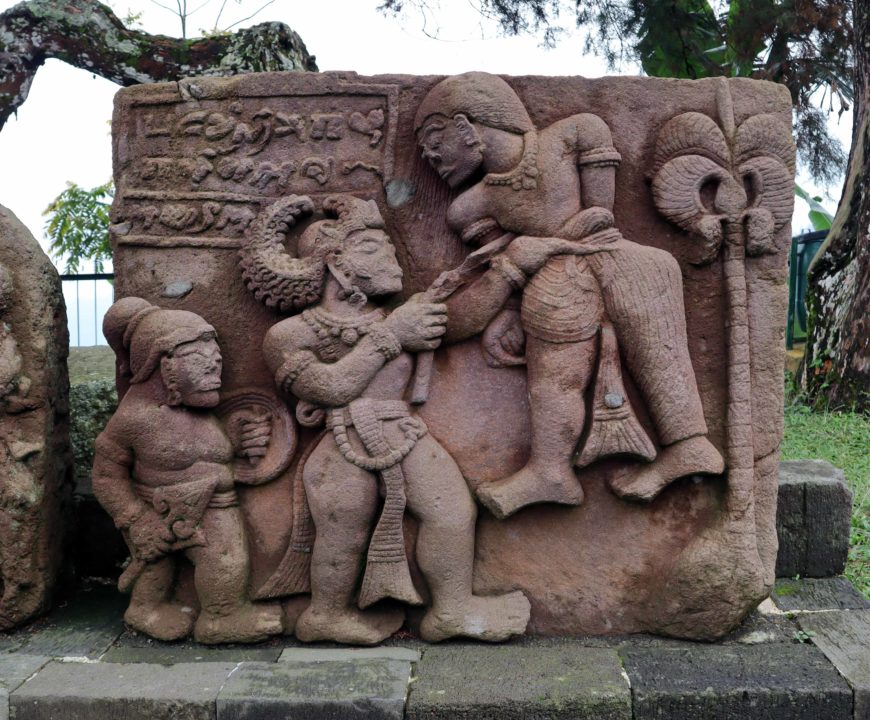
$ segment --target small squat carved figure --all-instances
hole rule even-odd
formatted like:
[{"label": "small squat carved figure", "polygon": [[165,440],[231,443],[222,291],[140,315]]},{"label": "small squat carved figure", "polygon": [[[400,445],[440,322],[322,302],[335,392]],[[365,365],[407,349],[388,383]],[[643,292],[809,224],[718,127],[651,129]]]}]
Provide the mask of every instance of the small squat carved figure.
[{"label": "small squat carved figure", "polygon": [[[129,297],[114,303],[104,318],[104,333],[119,359],[121,373],[129,377],[130,387],[96,444],[93,478],[94,493],[125,535],[133,559],[118,584],[133,590],[125,621],[135,629],[162,640],[176,640],[192,632],[199,643],[256,642],[283,631],[279,605],[251,603],[248,593],[249,565],[246,533],[234,483],[233,461],[236,455],[249,455],[257,444],[248,442],[248,435],[262,436],[264,429],[253,425],[239,435],[240,444],[249,449],[236,451],[212,409],[218,405],[221,382],[221,355],[214,328],[199,316],[191,312],[158,308],[139,298]],[[194,583],[201,608],[198,616],[173,598],[179,553],[194,565]]]},{"label": "small squat carved figure", "polygon": [[[596,114],[576,114],[538,131],[516,93],[499,76],[470,72],[438,82],[419,106],[414,126],[424,157],[452,189],[459,191],[447,211],[447,223],[466,242],[494,248],[488,268],[447,301],[449,317],[446,341],[454,342],[482,333],[485,351],[502,364],[517,364],[525,335],[532,431],[531,456],[526,466],[508,478],[478,488],[478,498],[500,519],[532,503],[580,504],[584,493],[572,469],[606,453],[588,452],[573,460],[585,425],[585,394],[593,375],[597,353],[614,356],[614,334],[605,320],[613,325],[628,366],[654,420],[662,448],[657,455],[648,443],[632,441],[615,451],[652,460],[609,478],[612,489],[621,496],[650,501],[674,479],[696,473],[720,474],[724,467],[722,457],[710,441],[687,345],[680,269],[669,253],[627,241],[615,227],[612,213],[619,156],[606,125]],[[603,418],[625,416],[625,396],[596,391]],[[640,438],[632,429],[626,439]],[[493,241],[498,231],[509,234]]]},{"label": "small squat carved figure", "polygon": [[[325,421],[327,430],[304,463],[303,480],[316,531],[310,570],[311,604],[299,618],[294,632],[303,641],[329,640],[357,644],[375,644],[400,628],[405,614],[393,604],[367,608],[387,597],[416,606],[424,603],[409,575],[403,531],[405,507],[419,522],[415,556],[431,592],[431,604],[422,621],[419,634],[429,642],[460,635],[496,642],[525,631],[531,607],[521,591],[484,598],[471,593],[476,507],[458,466],[404,400],[414,367],[414,352],[434,350],[445,331],[445,306],[412,299],[388,315],[376,301],[402,290],[402,272],[376,203],[342,195],[326,198],[323,211],[334,218],[311,223],[298,238],[297,258],[288,257],[281,246],[282,236],[298,215],[311,213],[314,207],[308,198],[292,196],[275,203],[248,249],[247,278],[254,291],[282,289],[274,304],[306,310],[273,326],[264,339],[264,355],[282,391],[299,399],[296,416],[311,426],[313,417]],[[385,500],[373,533],[372,526],[379,504],[379,489]],[[365,571],[359,588],[360,570],[365,556]]]}]

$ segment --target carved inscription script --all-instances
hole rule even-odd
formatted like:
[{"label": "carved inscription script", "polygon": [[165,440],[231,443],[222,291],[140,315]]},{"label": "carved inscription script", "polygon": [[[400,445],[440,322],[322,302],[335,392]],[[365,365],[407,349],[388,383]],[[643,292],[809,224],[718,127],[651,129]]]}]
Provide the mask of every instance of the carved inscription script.
[{"label": "carved inscription script", "polygon": [[333,94],[240,97],[229,103],[195,92],[186,103],[155,104],[139,115],[133,131],[148,150],[125,167],[119,189],[123,207],[116,210],[112,230],[118,243],[131,245],[236,247],[264,200],[298,192],[310,195],[345,192],[377,198],[392,172],[396,96],[393,87],[368,85]]}]

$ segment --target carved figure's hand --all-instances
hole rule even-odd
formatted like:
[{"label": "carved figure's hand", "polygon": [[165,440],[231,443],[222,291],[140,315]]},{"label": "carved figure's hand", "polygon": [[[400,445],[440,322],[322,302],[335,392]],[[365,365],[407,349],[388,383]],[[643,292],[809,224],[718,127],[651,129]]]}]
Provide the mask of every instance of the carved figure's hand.
[{"label": "carved figure's hand", "polygon": [[172,542],[176,539],[171,530],[154,510],[148,509],[135,521],[130,526],[128,532],[134,556],[147,562],[151,562],[170,552]]},{"label": "carved figure's hand", "polygon": [[529,276],[534,275],[551,257],[564,254],[572,254],[576,252],[577,243],[560,238],[548,237],[520,236],[513,240],[504,253],[510,261],[514,263],[522,272]]},{"label": "carved figure's hand", "polygon": [[241,411],[233,417],[228,430],[237,455],[247,458],[252,465],[256,465],[267,453],[271,438],[272,430],[272,414],[263,408]]},{"label": "carved figure's hand", "polygon": [[441,338],[446,331],[447,309],[445,304],[437,303],[421,302],[418,296],[414,296],[410,300],[393,311],[383,322],[393,333],[404,349],[413,352],[433,350],[440,344]]},{"label": "carved figure's hand", "polygon": [[524,356],[525,334],[522,326],[519,311],[512,309],[500,311],[485,329],[481,341],[484,352],[484,357],[489,367],[503,367],[524,364],[525,360]]}]

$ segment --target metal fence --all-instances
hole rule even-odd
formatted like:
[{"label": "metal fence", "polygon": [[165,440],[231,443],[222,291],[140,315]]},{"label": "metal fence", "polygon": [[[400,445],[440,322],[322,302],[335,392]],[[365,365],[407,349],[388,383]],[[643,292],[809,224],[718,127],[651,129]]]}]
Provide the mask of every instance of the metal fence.
[{"label": "metal fence", "polygon": [[101,345],[108,345],[102,333],[102,321],[105,313],[113,302],[113,280],[115,276],[111,273],[93,273],[89,274],[62,274],[61,278],[66,306],[70,336],[70,346],[75,347]]}]

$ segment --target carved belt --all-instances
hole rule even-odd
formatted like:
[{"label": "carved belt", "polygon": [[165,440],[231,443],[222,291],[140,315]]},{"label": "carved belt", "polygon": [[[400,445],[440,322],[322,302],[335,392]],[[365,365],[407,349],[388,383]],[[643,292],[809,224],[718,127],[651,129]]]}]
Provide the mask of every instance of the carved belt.
[{"label": "carved belt", "polygon": [[[332,429],[340,452],[351,463],[370,472],[379,472],[384,488],[384,506],[370,542],[365,573],[357,604],[363,609],[384,598],[391,597],[410,604],[419,605],[423,603],[411,580],[405,549],[402,523],[406,504],[403,472],[400,464],[427,431],[425,424],[417,418],[410,416],[408,404],[401,401],[389,401],[361,398],[342,408],[329,411],[328,426]],[[406,439],[399,447],[393,448],[385,439],[383,422],[397,419]],[[355,428],[368,456],[356,452],[349,442],[348,429],[351,425]]]}]

